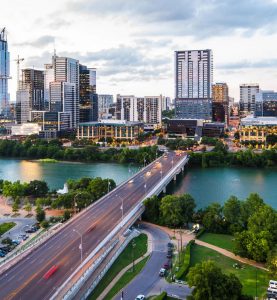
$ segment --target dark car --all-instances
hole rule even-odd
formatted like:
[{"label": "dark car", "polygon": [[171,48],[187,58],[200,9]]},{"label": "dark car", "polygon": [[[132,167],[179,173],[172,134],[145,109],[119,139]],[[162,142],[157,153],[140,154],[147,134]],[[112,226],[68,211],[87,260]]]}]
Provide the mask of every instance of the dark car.
[{"label": "dark car", "polygon": [[173,255],[172,252],[168,252],[166,257],[168,258],[172,258]]},{"label": "dark car", "polygon": [[169,260],[164,264],[163,268],[167,270],[169,270],[171,267],[171,261]]},{"label": "dark car", "polygon": [[169,248],[170,249],[174,248],[174,244],[170,242],[167,244],[168,249]]}]

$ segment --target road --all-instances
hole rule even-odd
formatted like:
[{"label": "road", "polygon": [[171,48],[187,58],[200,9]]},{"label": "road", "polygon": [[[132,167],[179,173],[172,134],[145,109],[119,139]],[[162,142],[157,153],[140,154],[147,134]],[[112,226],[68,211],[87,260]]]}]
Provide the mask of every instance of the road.
[{"label": "road", "polygon": [[[152,246],[153,248],[152,253],[146,265],[139,275],[126,287],[124,289],[124,300],[131,300],[135,299],[137,295],[142,294],[146,296],[155,295],[160,294],[161,291],[166,291],[170,295],[176,295],[181,299],[185,299],[191,292],[190,288],[184,285],[170,284],[163,278],[159,277],[159,269],[169,260],[166,258],[167,250],[167,243],[170,242],[169,236],[164,232],[158,228],[147,224],[146,226],[144,223],[142,228],[146,230],[152,237]],[[113,299],[116,300],[121,300],[121,292]]]},{"label": "road", "polygon": [[25,234],[25,230],[32,225],[36,223],[36,220],[31,218],[1,218],[0,220],[0,224],[8,222],[13,222],[17,224],[10,230],[9,231],[2,235],[1,239],[6,237],[10,237],[12,239],[18,239],[18,236],[21,234]]},{"label": "road", "polygon": [[[85,259],[114,228],[122,220],[122,212],[121,208],[123,199],[123,210],[125,215],[131,211],[160,180],[161,176],[169,172],[172,166],[185,157],[183,152],[179,157],[173,152],[169,152],[166,158],[161,156],[158,160],[160,164],[150,164],[133,178],[133,183],[128,182],[122,185],[117,189],[111,192],[75,218],[71,222],[11,268],[0,275],[0,299],[28,299],[37,300],[50,299],[55,292],[65,281],[80,264],[80,236],[72,230],[77,230],[82,234],[83,240],[83,259]],[[47,280],[43,279],[44,274],[54,265],[58,266],[58,270]],[[147,173],[151,170],[151,174]]]}]

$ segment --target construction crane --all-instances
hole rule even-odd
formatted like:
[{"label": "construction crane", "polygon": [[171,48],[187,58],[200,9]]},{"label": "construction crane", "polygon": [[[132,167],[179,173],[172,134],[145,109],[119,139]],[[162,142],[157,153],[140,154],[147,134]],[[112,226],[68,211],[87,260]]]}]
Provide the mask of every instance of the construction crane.
[{"label": "construction crane", "polygon": [[21,89],[20,88],[20,63],[24,61],[24,58],[20,58],[18,54],[18,56],[17,59],[13,60],[17,63],[17,90]]}]

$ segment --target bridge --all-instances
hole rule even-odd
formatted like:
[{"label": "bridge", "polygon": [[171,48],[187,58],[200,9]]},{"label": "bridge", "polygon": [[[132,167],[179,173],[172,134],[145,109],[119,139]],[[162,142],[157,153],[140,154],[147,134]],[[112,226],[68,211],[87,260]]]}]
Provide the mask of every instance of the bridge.
[{"label": "bridge", "polygon": [[140,217],[144,210],[143,201],[147,198],[165,191],[167,184],[179,174],[190,159],[184,152],[169,152],[145,167],[126,182],[121,184],[109,193],[72,218],[41,244],[25,254],[24,258],[15,260],[14,265],[11,260],[9,269],[0,268],[0,299],[40,299],[85,299],[100,280],[115,259],[128,243],[134,234],[126,235],[126,230]]}]

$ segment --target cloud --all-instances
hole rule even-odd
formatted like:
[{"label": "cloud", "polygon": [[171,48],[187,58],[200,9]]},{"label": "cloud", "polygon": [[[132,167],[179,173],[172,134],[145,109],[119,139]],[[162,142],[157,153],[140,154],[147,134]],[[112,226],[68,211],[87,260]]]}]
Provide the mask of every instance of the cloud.
[{"label": "cloud", "polygon": [[274,59],[270,59],[257,61],[252,62],[247,60],[237,61],[239,62],[220,64],[215,67],[219,69],[230,70],[249,69],[261,69],[265,68],[266,69],[276,68],[277,66],[277,58],[272,58]]},{"label": "cloud", "polygon": [[26,41],[14,44],[16,45],[14,46],[25,46],[40,47],[44,47],[50,44],[54,44],[55,40],[55,37],[50,35],[44,35],[35,40],[31,41]]},{"label": "cloud", "polygon": [[220,35],[227,35],[230,33],[238,33],[246,35],[253,35],[256,31],[261,30],[266,34],[270,34],[276,31],[277,25],[277,3],[270,0],[245,0],[241,1],[225,0],[220,1],[218,0],[205,1],[201,0],[138,0],[81,0],[68,2],[67,7],[69,11],[96,16],[103,18],[110,18],[123,19],[136,25],[140,24],[138,35],[177,36],[183,35],[196,37],[207,38],[214,37]]},{"label": "cloud", "polygon": [[[76,52],[61,52],[56,54],[59,56],[63,56],[78,59],[81,64],[85,64],[91,67],[96,67],[98,75],[101,77],[107,77],[111,76],[116,77],[120,80],[126,81],[128,77],[131,80],[135,80],[139,78],[142,80],[149,80],[149,78],[154,78],[161,79],[170,77],[171,63],[170,56],[168,57],[153,55],[146,53],[141,49],[139,48],[121,45],[120,47],[115,48],[105,49],[98,51],[84,53]],[[43,64],[51,62],[52,53],[46,51],[40,56],[32,56],[27,59],[26,64],[37,67],[43,67]]]}]

